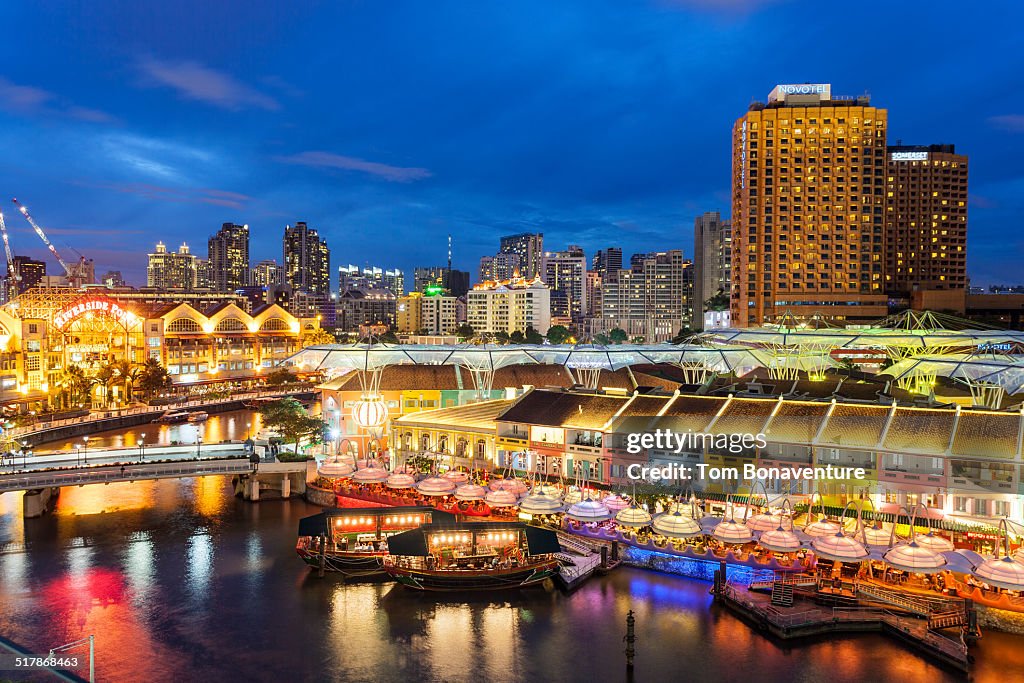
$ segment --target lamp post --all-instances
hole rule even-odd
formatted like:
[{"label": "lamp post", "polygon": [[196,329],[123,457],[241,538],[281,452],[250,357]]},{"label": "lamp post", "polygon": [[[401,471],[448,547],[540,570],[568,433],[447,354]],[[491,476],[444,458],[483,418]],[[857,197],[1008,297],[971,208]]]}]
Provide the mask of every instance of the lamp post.
[{"label": "lamp post", "polygon": [[197,459],[201,459],[201,452],[202,436],[197,434],[196,441],[197,449],[196,453]]},{"label": "lamp post", "polygon": [[247,427],[246,436],[246,440],[248,441],[250,437],[251,429],[251,422],[246,422],[246,429]]},{"label": "lamp post", "polygon": [[330,435],[333,443],[333,447],[334,455],[337,456],[339,452],[339,445],[340,431],[337,427],[330,430]]},{"label": "lamp post", "polygon": [[81,444],[75,444],[76,460],[76,466],[81,466]]},{"label": "lamp post", "polygon": [[84,445],[84,460],[85,464],[88,464],[88,450],[87,452],[88,442],[90,437],[87,435],[83,437]]},{"label": "lamp post", "polygon": [[141,432],[140,437],[140,460],[144,460],[144,454],[145,440],[146,434]]}]

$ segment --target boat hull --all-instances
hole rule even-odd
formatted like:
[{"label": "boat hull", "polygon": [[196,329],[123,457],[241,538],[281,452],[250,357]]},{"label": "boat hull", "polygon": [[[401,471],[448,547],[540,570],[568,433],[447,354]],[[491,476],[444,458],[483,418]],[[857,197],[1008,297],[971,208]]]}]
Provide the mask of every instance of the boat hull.
[{"label": "boat hull", "polygon": [[407,568],[396,565],[384,565],[384,570],[399,583],[413,590],[448,592],[510,590],[538,585],[557,574],[559,566],[558,560],[552,560],[532,564],[526,567],[492,570],[432,570]]},{"label": "boat hull", "polygon": [[[385,574],[381,562],[386,553],[350,552],[326,552],[323,557],[323,570],[353,577]],[[321,554],[300,548],[297,552],[307,565],[319,569],[321,565]]]}]

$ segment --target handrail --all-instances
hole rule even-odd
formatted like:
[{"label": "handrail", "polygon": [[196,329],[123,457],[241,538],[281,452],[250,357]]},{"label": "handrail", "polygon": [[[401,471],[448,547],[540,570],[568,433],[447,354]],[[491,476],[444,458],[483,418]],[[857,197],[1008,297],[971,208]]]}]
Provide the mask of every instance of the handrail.
[{"label": "handrail", "polygon": [[208,474],[221,474],[247,472],[252,470],[252,466],[247,459],[239,458],[221,460],[184,461],[179,465],[134,465],[124,468],[123,472],[116,467],[91,468],[56,474],[48,472],[32,475],[0,475],[0,492],[121,481],[129,481],[158,478],[170,476],[200,476]]}]

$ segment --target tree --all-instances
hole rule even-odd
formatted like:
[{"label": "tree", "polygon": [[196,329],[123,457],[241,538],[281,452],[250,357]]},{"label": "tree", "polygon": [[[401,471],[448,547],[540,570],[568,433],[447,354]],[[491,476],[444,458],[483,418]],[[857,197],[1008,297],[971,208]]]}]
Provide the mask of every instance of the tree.
[{"label": "tree", "polygon": [[272,402],[260,408],[260,412],[263,423],[267,428],[279,432],[285,440],[294,443],[294,452],[298,455],[300,442],[307,439],[312,443],[319,443],[323,438],[327,425],[323,420],[317,417],[310,416],[299,401],[291,397]]},{"label": "tree", "polygon": [[571,335],[568,329],[562,325],[555,325],[550,327],[547,333],[547,340],[552,344],[563,344]]},{"label": "tree", "polygon": [[268,386],[278,386],[295,382],[297,381],[296,375],[286,368],[280,367],[275,369],[267,375],[265,381]]},{"label": "tree", "polygon": [[454,333],[459,337],[466,340],[470,339],[474,337],[476,333],[473,327],[467,323],[463,323],[457,327]]},{"label": "tree", "polygon": [[84,402],[89,390],[91,382],[80,365],[69,365],[63,371],[57,383],[58,389],[57,396],[62,407],[66,409]]},{"label": "tree", "polygon": [[120,383],[120,377],[117,369],[113,363],[108,363],[100,368],[95,375],[91,378],[91,382],[95,385],[103,388],[103,400],[102,407],[109,407],[110,403],[110,395],[113,387]]},{"label": "tree", "polygon": [[593,336],[593,343],[599,345],[606,346],[610,344],[610,340],[608,336],[602,333],[599,333]]},{"label": "tree", "polygon": [[544,343],[544,337],[536,330],[532,327],[527,327],[525,335],[526,341],[529,345],[530,344],[538,345]]},{"label": "tree", "polygon": [[395,344],[399,344],[400,341],[396,334],[393,331],[389,330],[378,336],[378,341],[382,343]]},{"label": "tree", "polygon": [[499,331],[494,333],[494,339],[496,343],[501,344],[506,344],[510,341],[510,336],[507,332],[503,331]]},{"label": "tree", "polygon": [[608,332],[608,338],[611,343],[616,344],[624,343],[628,338],[628,336],[626,332],[620,328],[617,327]]},{"label": "tree", "polygon": [[729,309],[730,305],[730,295],[720,288],[715,295],[707,299],[704,303],[705,310],[710,311],[724,311]]},{"label": "tree", "polygon": [[117,385],[123,389],[124,403],[130,403],[132,399],[134,386],[138,379],[140,374],[140,368],[127,359],[122,359],[112,362],[111,366],[114,370],[118,379]]},{"label": "tree", "polygon": [[671,341],[674,344],[679,344],[683,343],[687,339],[695,333],[688,327],[681,327],[679,331]]},{"label": "tree", "polygon": [[159,361],[153,358],[148,358],[140,368],[136,384],[147,396],[151,395],[162,389],[166,388],[171,382],[170,377],[166,369],[161,365]]},{"label": "tree", "polygon": [[332,344],[337,343],[337,339],[332,333],[325,329],[321,328],[308,331],[304,334],[302,343],[303,347],[326,344]]},{"label": "tree", "polygon": [[526,335],[521,331],[516,331],[512,332],[509,336],[509,342],[513,344],[522,344],[526,343]]}]

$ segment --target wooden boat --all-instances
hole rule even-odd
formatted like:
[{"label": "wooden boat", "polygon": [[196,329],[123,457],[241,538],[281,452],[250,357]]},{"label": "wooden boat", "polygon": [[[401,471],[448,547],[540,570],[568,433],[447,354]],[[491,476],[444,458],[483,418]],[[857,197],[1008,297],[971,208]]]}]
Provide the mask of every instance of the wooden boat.
[{"label": "wooden boat", "polygon": [[188,421],[190,414],[186,411],[167,411],[160,416],[153,422],[168,424],[182,423]]},{"label": "wooden boat", "polygon": [[366,576],[383,573],[381,561],[388,553],[386,539],[390,536],[436,520],[455,520],[450,514],[425,506],[334,508],[300,520],[296,552],[309,565],[325,571],[338,572],[348,576]]},{"label": "wooden boat", "polygon": [[210,415],[204,411],[196,411],[188,414],[187,421],[191,423],[197,423],[206,421]]},{"label": "wooden boat", "polygon": [[481,591],[513,589],[538,585],[557,574],[561,561],[555,555],[561,551],[556,532],[516,522],[427,523],[416,529],[392,536],[388,540],[389,556],[384,560],[383,568],[389,575],[408,588],[426,591]]}]

